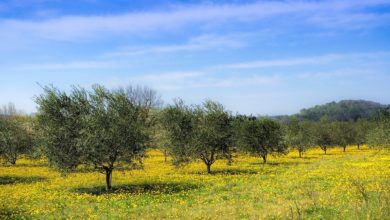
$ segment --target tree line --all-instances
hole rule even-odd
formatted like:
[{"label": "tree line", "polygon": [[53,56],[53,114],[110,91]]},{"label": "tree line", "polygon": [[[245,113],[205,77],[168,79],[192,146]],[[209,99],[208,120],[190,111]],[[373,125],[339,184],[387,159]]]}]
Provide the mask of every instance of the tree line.
[{"label": "tree line", "polygon": [[194,161],[202,161],[208,173],[211,173],[212,165],[218,160],[225,159],[229,165],[237,153],[246,153],[259,157],[265,164],[269,155],[286,154],[289,150],[296,149],[301,157],[309,148],[320,147],[326,155],[328,148],[340,147],[345,151],[350,144],[359,147],[364,144],[374,147],[388,148],[390,144],[390,110],[384,109],[374,120],[333,121],[324,116],[318,121],[303,120],[297,117],[289,117],[281,121],[266,117],[258,117],[238,114],[234,115],[218,102],[207,100],[198,105],[187,105],[182,99],[177,99],[171,104],[163,107],[161,99],[157,92],[146,87],[131,87],[109,90],[99,85],[95,85],[89,90],[75,86],[68,93],[51,86],[43,87],[43,93],[35,97],[39,112],[32,116],[25,116],[18,114],[14,105],[4,106],[0,112],[0,159],[13,165],[21,154],[33,157],[46,157],[50,166],[58,169],[63,172],[70,172],[81,168],[100,172],[106,175],[106,189],[111,190],[112,170],[131,168],[135,166],[142,166],[142,159],[145,155],[145,150],[149,148],[160,148],[166,157],[171,156],[174,166]]}]

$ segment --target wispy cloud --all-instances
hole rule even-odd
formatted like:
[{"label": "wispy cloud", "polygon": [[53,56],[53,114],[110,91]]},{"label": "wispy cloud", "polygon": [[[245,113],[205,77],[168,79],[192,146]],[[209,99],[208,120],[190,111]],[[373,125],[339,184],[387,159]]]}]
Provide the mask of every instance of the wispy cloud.
[{"label": "wispy cloud", "polygon": [[[329,54],[306,57],[279,59],[266,59],[251,61],[246,61],[234,63],[216,65],[203,68],[199,68],[199,71],[183,72],[176,72],[153,74],[148,74],[134,78],[134,80],[154,80],[158,81],[165,80],[173,80],[197,76],[214,73],[219,70],[228,69],[257,69],[273,67],[277,67],[328,64],[348,60],[348,62],[367,60],[373,61],[377,60],[381,61],[385,57],[390,57],[390,51],[376,51],[378,52],[354,53]],[[19,71],[34,71],[39,70],[43,71],[48,70],[67,70],[90,69],[126,69],[131,66],[127,62],[119,61],[111,57],[110,56],[115,56],[130,55],[127,53],[117,53],[100,60],[76,60],[67,62],[55,63],[20,64],[16,67],[13,67],[12,70]],[[139,53],[154,52],[173,52],[184,48],[178,48],[167,46],[160,46],[166,50],[159,50],[159,46],[148,48],[152,51],[146,50],[140,50]],[[203,44],[202,48],[207,48],[207,46]],[[131,55],[136,55],[132,53]]]},{"label": "wispy cloud", "polygon": [[373,70],[365,69],[343,68],[340,68],[342,69],[338,69],[331,71],[327,71],[307,72],[298,74],[295,76],[299,79],[306,80],[314,80],[318,81],[318,79],[322,79],[326,78],[331,79],[339,78],[363,76],[371,75],[376,73],[380,74],[379,73],[377,69]]},{"label": "wispy cloud", "polygon": [[122,56],[132,56],[148,54],[175,53],[173,52],[186,52],[208,50],[213,49],[240,48],[246,46],[244,39],[246,34],[234,35],[224,35],[226,36],[211,34],[206,34],[189,39],[188,42],[181,44],[155,45],[151,46],[135,47],[123,47],[116,51],[105,54],[105,56],[111,57]]},{"label": "wispy cloud", "polygon": [[56,63],[51,63],[35,64],[21,65],[17,67],[13,68],[13,70],[22,71],[44,70],[60,70],[81,69],[92,69],[109,68],[113,68],[118,67],[121,65],[119,63],[112,61],[70,61],[72,62]]},{"label": "wispy cloud", "polygon": [[209,4],[186,6],[181,5],[162,11],[133,12],[117,15],[64,16],[45,20],[41,20],[35,21],[8,19],[0,21],[0,32],[12,32],[20,34],[27,34],[47,39],[64,40],[78,40],[81,38],[92,38],[101,37],[109,34],[111,35],[127,33],[138,34],[151,31],[156,32],[179,28],[188,28],[195,24],[206,25],[231,22],[252,22],[267,19],[273,17],[285,20],[285,16],[289,16],[289,21],[312,23],[319,25],[323,24],[344,29],[350,25],[361,24],[362,20],[367,26],[367,22],[372,23],[381,23],[388,24],[389,19],[387,15],[375,14],[366,13],[364,9],[368,7],[374,7],[380,5],[386,5],[390,4],[390,0],[363,0],[361,1],[347,0],[342,2],[338,1],[262,1],[253,3],[241,4]]},{"label": "wispy cloud", "polygon": [[232,88],[253,86],[266,85],[271,85],[280,82],[281,78],[277,75],[267,74],[234,75],[221,77],[221,75],[209,72],[188,72],[182,71],[184,72],[177,72],[153,74],[147,74],[140,76],[135,76],[124,79],[115,78],[110,80],[108,84],[111,87],[124,86],[130,84],[137,84],[148,85],[158,90],[165,91],[175,91],[193,89],[223,88]]},{"label": "wispy cloud", "polygon": [[339,59],[343,56],[339,55],[325,55],[323,56],[316,57],[302,58],[282,59],[270,60],[261,60],[246,62],[237,63],[217,66],[216,66],[212,68],[219,69],[242,69],[257,68],[272,67],[289,66],[298,65],[311,64],[315,64],[328,63]]},{"label": "wispy cloud", "polygon": [[313,56],[309,57],[293,58],[282,59],[266,60],[259,60],[229,64],[218,65],[210,68],[211,69],[246,69],[256,68],[279,67],[288,66],[305,65],[322,64],[326,64],[338,61],[345,59],[350,59],[355,60],[360,59],[381,57],[390,55],[390,52],[385,51],[381,52],[354,53],[336,54],[332,54]]}]

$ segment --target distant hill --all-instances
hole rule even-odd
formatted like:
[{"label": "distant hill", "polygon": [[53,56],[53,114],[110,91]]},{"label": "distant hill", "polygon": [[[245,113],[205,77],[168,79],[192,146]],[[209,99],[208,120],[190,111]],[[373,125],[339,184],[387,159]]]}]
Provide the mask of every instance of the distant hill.
[{"label": "distant hill", "polygon": [[321,117],[326,116],[331,120],[342,121],[355,121],[360,118],[364,119],[368,119],[375,115],[381,110],[389,106],[385,105],[375,102],[362,100],[343,100],[338,102],[332,102],[322,105],[317,105],[311,108],[306,109],[302,109],[299,114],[294,115],[301,119],[311,120],[316,121],[320,120]]}]

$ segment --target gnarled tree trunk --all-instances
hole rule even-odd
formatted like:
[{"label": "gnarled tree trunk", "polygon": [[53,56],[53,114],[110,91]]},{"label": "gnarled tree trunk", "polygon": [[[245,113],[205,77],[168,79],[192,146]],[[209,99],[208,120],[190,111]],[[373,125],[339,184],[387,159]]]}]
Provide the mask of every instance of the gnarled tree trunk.
[{"label": "gnarled tree trunk", "polygon": [[206,164],[207,168],[207,173],[209,173],[210,175],[211,171],[211,164]]},{"label": "gnarled tree trunk", "polygon": [[110,168],[106,167],[107,168],[103,168],[105,169],[106,179],[106,190],[109,191],[112,189],[112,170],[114,169]]},{"label": "gnarled tree trunk", "polygon": [[263,160],[263,163],[266,164],[267,160],[267,155],[266,154],[261,156]]},{"label": "gnarled tree trunk", "polygon": [[325,146],[321,148],[323,149],[325,156],[327,153],[327,147]]},{"label": "gnarled tree trunk", "polygon": [[203,160],[206,165],[207,169],[207,173],[209,173],[210,175],[211,171],[211,166],[215,161],[215,157],[214,153],[215,154],[213,150],[210,154],[210,157],[208,157],[204,155],[202,157]]}]

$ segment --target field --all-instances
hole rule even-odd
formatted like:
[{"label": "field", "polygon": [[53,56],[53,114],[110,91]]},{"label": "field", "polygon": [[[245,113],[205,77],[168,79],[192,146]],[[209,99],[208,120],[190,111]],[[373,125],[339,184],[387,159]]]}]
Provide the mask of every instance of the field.
[{"label": "field", "polygon": [[104,192],[105,176],[98,173],[74,173],[64,176],[46,166],[44,161],[19,160],[16,166],[0,166],[0,219],[62,219],[158,219],[162,218],[169,219],[390,219],[390,153],[364,148],[358,151],[355,146],[350,146],[344,154],[341,148],[330,149],[327,156],[319,149],[310,150],[300,159],[295,151],[285,156],[271,157],[268,164],[262,164],[260,159],[242,155],[234,159],[234,163],[230,166],[224,161],[219,161],[212,166],[213,175],[206,174],[204,163],[193,163],[180,168],[175,168],[168,162],[164,162],[163,154],[155,150],[148,152],[148,156],[144,161],[144,169],[124,171],[114,171],[113,182],[114,190],[110,193]]}]

